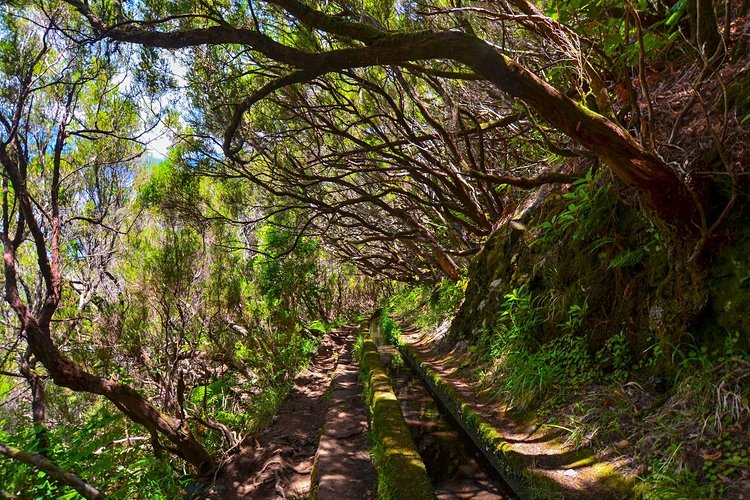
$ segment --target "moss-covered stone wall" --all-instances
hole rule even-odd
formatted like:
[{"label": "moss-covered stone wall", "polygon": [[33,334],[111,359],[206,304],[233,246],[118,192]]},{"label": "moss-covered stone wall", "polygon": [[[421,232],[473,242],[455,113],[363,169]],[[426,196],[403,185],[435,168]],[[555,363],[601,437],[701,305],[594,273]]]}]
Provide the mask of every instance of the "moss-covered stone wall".
[{"label": "moss-covered stone wall", "polygon": [[531,211],[506,222],[493,233],[470,265],[464,302],[453,319],[450,332],[452,338],[473,341],[496,326],[505,295],[521,287],[533,300],[533,305],[541,310],[543,318],[527,334],[539,345],[562,335],[571,307],[577,307],[584,312],[576,333],[585,337],[593,354],[615,335],[624,335],[635,361],[658,345],[666,364],[670,362],[670,353],[686,343],[714,343],[729,335],[739,335],[745,348],[750,347],[750,242],[750,233],[745,222],[750,216],[747,203],[737,206],[720,234],[714,235],[701,259],[690,260],[698,240],[680,237],[653,220],[638,206],[623,200],[620,187],[605,176],[591,175],[589,179],[574,186],[553,191]]},{"label": "moss-covered stone wall", "polygon": [[370,411],[374,461],[378,475],[378,497],[383,500],[399,500],[403,499],[428,500],[436,498],[424,464],[415,446],[389,379],[382,366],[377,348],[371,339],[365,339],[361,344],[358,355],[364,381],[366,402]]}]

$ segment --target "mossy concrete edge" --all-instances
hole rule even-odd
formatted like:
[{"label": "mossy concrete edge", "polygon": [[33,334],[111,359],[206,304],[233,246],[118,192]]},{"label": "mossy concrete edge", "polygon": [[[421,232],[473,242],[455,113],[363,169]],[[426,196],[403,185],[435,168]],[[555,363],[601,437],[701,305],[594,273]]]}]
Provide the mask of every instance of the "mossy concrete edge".
[{"label": "mossy concrete edge", "polygon": [[[307,497],[308,500],[316,500],[318,496],[320,477],[319,463],[320,455],[320,445],[325,429],[323,426],[318,433],[317,439],[316,452],[314,456],[310,477],[311,479],[311,484],[310,491]],[[329,399],[336,377],[335,369],[329,381],[329,385],[324,396],[324,399]]]},{"label": "mossy concrete edge", "polygon": [[[538,496],[538,492],[545,490],[551,493],[555,488],[555,483],[548,477],[534,470],[523,455],[513,450],[511,445],[496,428],[475,412],[454,387],[445,381],[423,361],[417,355],[411,346],[402,343],[398,348],[402,356],[413,371],[417,373],[478,448],[487,460],[520,498],[533,498]],[[605,463],[597,462],[594,467],[603,484],[611,485],[615,499],[630,495],[635,481],[618,473],[614,468]]]},{"label": "mossy concrete edge", "polygon": [[518,453],[514,452],[500,434],[469,407],[455,390],[432,370],[428,365],[419,359],[410,346],[402,344],[398,346],[399,351],[412,370],[423,380],[445,408],[471,439],[487,460],[508,485],[521,497],[525,497],[524,490],[523,463]]},{"label": "mossy concrete edge", "polygon": [[365,338],[361,345],[358,357],[363,380],[365,401],[370,413],[371,425],[371,433],[377,455],[373,457],[378,477],[378,498],[386,500],[410,499],[419,500],[434,500],[435,496],[426,468],[412,439],[410,431],[401,411],[398,401],[393,391],[390,379],[384,370],[375,344],[371,339]]}]

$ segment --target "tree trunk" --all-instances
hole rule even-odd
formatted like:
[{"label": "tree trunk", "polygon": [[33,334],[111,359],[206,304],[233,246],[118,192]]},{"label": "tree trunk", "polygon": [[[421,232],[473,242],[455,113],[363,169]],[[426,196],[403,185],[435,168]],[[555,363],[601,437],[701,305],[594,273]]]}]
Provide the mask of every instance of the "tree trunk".
[{"label": "tree trunk", "polygon": [[647,202],[662,219],[690,232],[697,230],[699,218],[698,209],[694,198],[684,183],[671,168],[657,157],[647,151],[618,124],[576,103],[549,84],[500,53],[484,42],[476,40],[456,57],[505,92],[531,105],[547,121],[597,155],[619,179],[643,193]]},{"label": "tree trunk", "polygon": [[454,260],[439,247],[435,247],[435,257],[442,272],[450,279],[456,283],[460,278],[460,271]]},{"label": "tree trunk", "polygon": [[[695,46],[699,53],[699,58],[704,61],[712,58],[721,47],[722,41],[712,0],[687,0],[687,7],[688,18],[691,30],[691,40]],[[726,8],[731,8],[728,2]]]},{"label": "tree trunk", "polygon": [[27,352],[21,360],[19,370],[29,385],[31,390],[32,416],[32,420],[39,454],[43,456],[48,456],[50,445],[49,435],[46,428],[46,415],[45,390],[43,382],[41,378],[36,372],[28,359],[31,353]]}]

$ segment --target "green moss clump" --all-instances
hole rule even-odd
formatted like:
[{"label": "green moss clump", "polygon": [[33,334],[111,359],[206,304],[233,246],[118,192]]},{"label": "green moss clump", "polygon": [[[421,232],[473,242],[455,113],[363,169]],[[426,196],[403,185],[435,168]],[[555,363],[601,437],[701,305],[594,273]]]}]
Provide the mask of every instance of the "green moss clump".
[{"label": "green moss clump", "polygon": [[375,464],[378,474],[378,495],[380,499],[407,499],[424,500],[436,498],[424,464],[415,446],[388,377],[383,368],[374,341],[366,339],[359,345],[358,353],[364,380],[366,402],[370,411],[372,435],[374,443],[372,451]]},{"label": "green moss clump", "polygon": [[[714,260],[709,277],[707,281],[712,311],[712,318],[718,328],[711,332],[705,332],[709,338],[712,332],[721,342],[726,337],[726,333],[745,332],[750,322],[750,228],[743,228],[737,232],[737,242],[722,248]],[[745,335],[741,347],[750,349],[750,343]]]}]

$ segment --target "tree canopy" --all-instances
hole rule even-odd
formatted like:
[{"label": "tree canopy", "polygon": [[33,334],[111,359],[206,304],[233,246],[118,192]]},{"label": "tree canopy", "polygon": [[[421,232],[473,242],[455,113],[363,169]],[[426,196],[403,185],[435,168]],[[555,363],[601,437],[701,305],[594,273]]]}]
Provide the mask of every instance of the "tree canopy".
[{"label": "tree canopy", "polygon": [[[590,183],[592,172],[606,171],[616,185],[621,202],[643,212],[672,253],[675,269],[710,263],[712,247],[730,240],[725,224],[746,200],[748,115],[746,56],[748,42],[739,27],[748,3],[699,0],[618,2],[534,1],[290,0],[208,1],[11,0],[0,7],[0,162],[3,168],[2,231],[5,294],[0,359],[0,423],[25,413],[31,420],[0,430],[1,453],[54,470],[58,447],[77,425],[93,438],[83,461],[104,453],[111,462],[153,461],[147,473],[158,477],[168,455],[180,458],[186,476],[209,477],[248,431],[268,420],[295,374],[329,326],[375,306],[379,298],[401,286],[460,282],[488,239],[502,231],[527,231],[525,214],[545,204],[551,192]],[[658,74],[682,72],[690,95],[673,107]],[[152,155],[153,134],[167,135],[172,146],[164,158]],[[696,305],[704,295],[703,267],[690,277]],[[259,401],[257,412],[238,416],[247,401]],[[583,212],[573,200],[567,210],[573,219]],[[135,486],[129,478],[118,478],[123,491]],[[108,472],[94,469],[94,479],[104,481]],[[603,237],[592,245],[620,244]],[[129,447],[131,437],[149,447]],[[673,59],[690,66],[675,69]],[[127,452],[112,446],[128,442]]]}]

